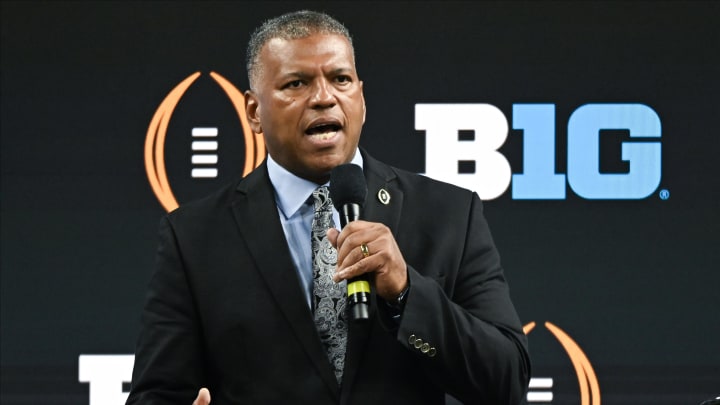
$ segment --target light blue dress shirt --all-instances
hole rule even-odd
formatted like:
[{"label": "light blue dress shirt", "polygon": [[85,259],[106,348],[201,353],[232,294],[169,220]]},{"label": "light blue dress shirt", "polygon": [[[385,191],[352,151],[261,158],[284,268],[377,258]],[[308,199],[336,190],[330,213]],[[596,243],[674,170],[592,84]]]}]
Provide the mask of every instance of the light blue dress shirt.
[{"label": "light blue dress shirt", "polygon": [[[275,199],[280,219],[292,258],[307,299],[308,306],[312,309],[312,302],[311,297],[313,285],[311,241],[311,229],[314,210],[311,194],[317,188],[318,184],[301,178],[293,174],[281,166],[268,155],[267,165],[270,179],[275,191]],[[362,155],[356,150],[351,163],[363,167]],[[339,214],[333,206],[333,219],[337,229],[340,229]]]}]

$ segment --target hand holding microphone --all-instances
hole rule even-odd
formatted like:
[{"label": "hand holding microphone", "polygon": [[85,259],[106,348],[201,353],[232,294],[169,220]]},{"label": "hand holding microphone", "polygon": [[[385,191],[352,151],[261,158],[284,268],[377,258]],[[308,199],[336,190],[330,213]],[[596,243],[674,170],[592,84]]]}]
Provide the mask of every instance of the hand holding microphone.
[{"label": "hand holding microphone", "polygon": [[[328,230],[328,238],[338,251],[337,271],[332,279],[336,282],[348,279],[348,305],[352,320],[356,314],[362,319],[369,307],[369,288],[364,298],[366,286],[370,285],[370,274],[378,295],[388,301],[394,301],[407,285],[407,266],[394,238],[389,228],[383,224],[360,220],[362,207],[364,205],[367,189],[362,169],[356,165],[349,164],[336,167],[331,174],[330,187],[331,200],[340,213],[342,229],[341,233],[334,229]],[[362,284],[352,284],[358,281]],[[353,297],[349,294],[359,294]]]}]

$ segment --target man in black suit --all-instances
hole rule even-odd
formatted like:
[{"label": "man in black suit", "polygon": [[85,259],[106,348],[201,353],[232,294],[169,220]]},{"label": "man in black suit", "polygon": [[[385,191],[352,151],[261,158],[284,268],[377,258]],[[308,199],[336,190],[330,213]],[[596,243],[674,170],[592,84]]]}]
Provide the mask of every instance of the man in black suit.
[{"label": "man in black suit", "polygon": [[[183,206],[166,216],[161,223],[157,267],[149,287],[128,404],[191,404],[208,404],[212,392],[214,404],[443,404],[447,392],[465,403],[514,404],[522,401],[531,372],[524,333],[510,299],[502,268],[476,193],[384,165],[357,147],[366,112],[362,87],[356,71],[352,43],[345,27],[325,14],[305,11],[287,14],[267,22],[253,34],[248,51],[248,71],[251,89],[246,94],[246,111],[252,130],[264,135],[269,156],[263,164],[246,177],[204,199]],[[327,229],[327,239],[336,249],[337,269],[332,276],[332,285],[343,289],[349,278],[368,273],[372,281],[370,320],[362,323],[337,321],[345,328],[338,352],[330,353],[315,324],[314,273],[308,239],[310,223],[317,214],[307,202],[317,187],[328,183],[332,169],[347,162],[362,166],[368,189],[362,220],[351,222],[341,230]]]}]

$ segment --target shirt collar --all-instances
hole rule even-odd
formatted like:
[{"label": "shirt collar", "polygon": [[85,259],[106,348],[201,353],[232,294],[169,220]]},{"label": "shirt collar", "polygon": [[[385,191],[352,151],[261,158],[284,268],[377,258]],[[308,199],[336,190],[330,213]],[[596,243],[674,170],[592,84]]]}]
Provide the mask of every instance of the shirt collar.
[{"label": "shirt collar", "polygon": [[[297,176],[278,164],[269,154],[267,160],[268,173],[272,184],[275,190],[276,204],[286,219],[292,217],[303,205],[308,199],[311,194],[319,185],[315,183]],[[363,159],[357,148],[351,163],[363,167]]]}]

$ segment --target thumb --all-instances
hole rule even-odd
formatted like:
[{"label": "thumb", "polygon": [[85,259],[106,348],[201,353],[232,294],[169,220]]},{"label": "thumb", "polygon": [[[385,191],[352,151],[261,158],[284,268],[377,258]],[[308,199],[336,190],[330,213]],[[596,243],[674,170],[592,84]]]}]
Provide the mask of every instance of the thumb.
[{"label": "thumb", "polygon": [[206,388],[201,388],[198,393],[198,395],[192,405],[206,405],[210,404],[211,399],[209,390]]}]

